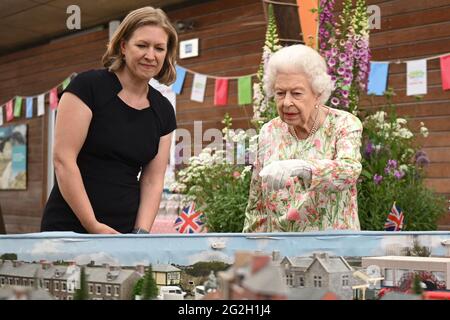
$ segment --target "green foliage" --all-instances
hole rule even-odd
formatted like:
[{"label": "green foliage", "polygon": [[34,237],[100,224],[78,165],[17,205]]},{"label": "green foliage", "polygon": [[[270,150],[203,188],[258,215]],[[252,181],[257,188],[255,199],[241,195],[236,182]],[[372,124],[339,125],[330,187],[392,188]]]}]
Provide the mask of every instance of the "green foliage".
[{"label": "green foliage", "polygon": [[5,253],[0,256],[0,260],[17,260],[18,258],[17,254],[13,253]]},{"label": "green foliage", "polygon": [[422,181],[418,181],[408,176],[402,181],[388,183],[384,182],[381,186],[378,186],[372,181],[364,179],[358,186],[358,202],[359,216],[362,230],[384,230],[384,224],[394,202],[401,208],[404,214],[404,226],[403,230],[408,231],[419,230],[417,231],[433,230],[437,230],[437,221],[445,212],[446,201],[444,197],[437,195],[431,190],[424,186]]},{"label": "green foliage", "polygon": [[431,250],[430,248],[425,246],[421,246],[418,240],[416,239],[414,239],[413,247],[411,248],[406,248],[405,252],[406,256],[410,256],[429,257],[431,254]]},{"label": "green foliage", "polygon": [[154,278],[153,277],[152,265],[150,264],[148,268],[145,273],[142,288],[142,298],[145,300],[150,300],[156,298],[158,294],[158,289]]},{"label": "green foliage", "polygon": [[131,299],[134,300],[135,300],[136,296],[140,296],[142,294],[143,288],[144,278],[140,278],[135,284],[132,291],[132,295]]},{"label": "green foliage", "polygon": [[414,276],[413,284],[412,289],[413,293],[418,294],[418,295],[422,294],[423,290],[423,289],[421,285],[421,279],[419,275],[419,274],[416,273]]},{"label": "green foliage", "polygon": [[245,162],[249,152],[251,138],[243,130],[236,134],[231,128],[233,119],[227,114],[222,122],[226,125],[223,130],[225,137],[224,141],[227,147],[227,152],[221,150],[203,149],[200,155],[191,158],[187,167],[178,173],[178,184],[174,189],[183,190],[188,197],[188,201],[195,201],[197,210],[203,210],[205,222],[208,232],[242,232],[245,215],[245,209],[247,205],[251,165],[247,166],[235,163]]},{"label": "green foliage", "polygon": [[185,270],[188,275],[195,277],[207,277],[213,270],[215,274],[219,271],[223,271],[229,268],[231,266],[230,265],[220,261],[216,261],[206,262],[202,261],[194,264]]},{"label": "green foliage", "polygon": [[245,217],[244,214],[248,199],[248,193],[250,181],[250,175],[246,174],[242,179],[239,169],[243,170],[243,166],[235,166],[228,164],[219,164],[207,168],[203,171],[205,175],[200,177],[200,182],[196,185],[202,188],[191,188],[190,194],[195,196],[197,202],[204,205],[206,216],[206,226],[209,232],[241,232]]},{"label": "green foliage", "polygon": [[261,128],[263,124],[278,116],[274,99],[268,97],[264,89],[264,82],[263,80],[266,66],[269,60],[270,56],[281,48],[279,41],[277,26],[272,4],[268,4],[268,24],[265,37],[265,44],[263,48],[263,53],[260,65],[258,69],[257,76],[258,82],[254,84],[254,93],[253,97],[254,113],[252,123],[258,131]]},{"label": "green foliage", "polygon": [[271,52],[275,52],[276,51],[280,48],[276,20],[274,13],[273,6],[274,5],[270,4],[268,6],[268,25],[266,33],[265,41],[265,45],[269,48]]},{"label": "green foliage", "polygon": [[[418,153],[420,148],[417,144],[414,135],[407,126],[407,120],[397,116],[395,107],[392,103],[393,90],[391,89],[386,93],[387,105],[380,111],[365,118],[364,123],[362,155],[363,153],[362,167],[363,167],[358,188],[358,205],[361,228],[365,230],[384,230],[384,224],[394,202],[401,208],[404,214],[404,225],[403,230],[436,230],[439,217],[445,213],[445,199],[437,195],[431,190],[425,186],[423,178],[423,165],[427,164],[416,162]],[[422,124],[420,131],[426,138],[428,131]],[[422,159],[426,157],[424,152],[420,151]]]},{"label": "green foliage", "polygon": [[80,276],[80,288],[75,290],[74,299],[75,300],[88,300],[89,298],[87,282],[86,277],[85,267],[83,266],[81,267]]}]

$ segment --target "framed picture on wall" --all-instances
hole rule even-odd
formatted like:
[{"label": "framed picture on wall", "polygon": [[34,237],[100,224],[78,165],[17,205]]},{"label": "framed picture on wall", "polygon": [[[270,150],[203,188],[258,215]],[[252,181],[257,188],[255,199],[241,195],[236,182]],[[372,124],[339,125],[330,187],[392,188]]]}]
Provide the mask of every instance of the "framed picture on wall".
[{"label": "framed picture on wall", "polygon": [[20,125],[10,126],[4,127],[0,127],[0,190],[26,190],[27,186],[27,124],[22,124]]},{"label": "framed picture on wall", "polygon": [[197,57],[199,54],[199,40],[200,39],[196,38],[194,39],[186,40],[180,42],[180,48],[179,53],[180,59],[188,58],[193,57]]}]

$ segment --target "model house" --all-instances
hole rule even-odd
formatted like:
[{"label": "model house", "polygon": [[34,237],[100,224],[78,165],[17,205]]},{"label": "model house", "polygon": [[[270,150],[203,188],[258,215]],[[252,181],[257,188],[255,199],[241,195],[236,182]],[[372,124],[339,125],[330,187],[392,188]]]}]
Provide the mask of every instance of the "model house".
[{"label": "model house", "polygon": [[384,278],[381,285],[388,287],[399,287],[404,276],[413,272],[427,272],[432,274],[437,281],[444,282],[447,290],[450,290],[450,258],[444,257],[429,257],[407,256],[384,256],[380,257],[362,257],[362,266],[366,267],[374,265],[380,267],[381,274]]},{"label": "model house", "polygon": [[[0,260],[0,288],[16,287],[33,288],[43,289],[49,293],[57,299],[64,300],[72,300],[75,293],[75,290],[79,288],[80,274],[80,267],[71,262],[67,265],[56,265],[47,261],[42,261],[39,263],[30,263],[18,261]],[[104,300],[123,300],[130,299],[133,288],[137,280],[141,278],[139,272],[133,269],[126,269],[116,266],[105,265],[101,266],[86,267],[86,278],[88,289],[89,299]]]},{"label": "model house", "polygon": [[153,275],[154,278],[158,287],[162,286],[179,285],[181,281],[181,271],[180,269],[168,264],[154,264],[156,265],[152,265]]},{"label": "model house", "polygon": [[353,296],[353,291],[352,286],[354,281],[353,276],[353,269],[343,257],[334,256],[330,256],[326,253],[315,253],[310,257],[284,257],[280,263],[281,268],[284,272],[284,278],[287,285],[292,288],[324,288],[336,294],[341,299],[351,300]]}]

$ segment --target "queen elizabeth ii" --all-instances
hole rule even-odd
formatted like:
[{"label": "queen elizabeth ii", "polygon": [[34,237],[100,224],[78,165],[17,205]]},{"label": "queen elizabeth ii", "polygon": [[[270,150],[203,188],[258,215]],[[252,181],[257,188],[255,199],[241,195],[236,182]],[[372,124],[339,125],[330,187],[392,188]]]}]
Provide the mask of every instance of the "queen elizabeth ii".
[{"label": "queen elizabeth ii", "polygon": [[258,149],[253,171],[248,204],[245,214],[244,232],[313,231],[332,229],[343,229],[360,230],[358,215],[356,183],[361,171],[360,154],[362,127],[360,120],[349,112],[329,107],[325,105],[330,96],[333,86],[331,78],[327,73],[325,60],[313,49],[303,45],[294,45],[281,49],[272,56],[267,66],[264,85],[267,93],[275,99],[278,117],[268,122],[261,128],[258,140]]}]

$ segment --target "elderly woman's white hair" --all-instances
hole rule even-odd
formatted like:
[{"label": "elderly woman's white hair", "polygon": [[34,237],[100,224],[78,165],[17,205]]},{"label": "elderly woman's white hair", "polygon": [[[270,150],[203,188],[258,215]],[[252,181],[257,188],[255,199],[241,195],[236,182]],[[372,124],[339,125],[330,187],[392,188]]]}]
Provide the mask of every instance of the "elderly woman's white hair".
[{"label": "elderly woman's white hair", "polygon": [[304,73],[309,80],[314,93],[320,95],[319,99],[322,104],[326,103],[333,89],[333,83],[330,76],[327,73],[327,66],[325,61],[319,53],[313,49],[307,46],[298,44],[283,48],[273,54],[269,61],[264,79],[264,83],[265,89],[269,97],[273,97],[276,77],[278,73]]}]

